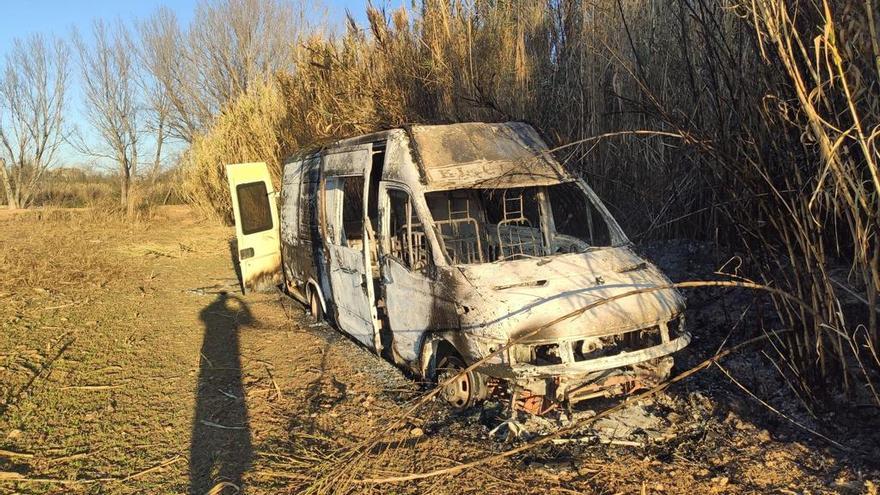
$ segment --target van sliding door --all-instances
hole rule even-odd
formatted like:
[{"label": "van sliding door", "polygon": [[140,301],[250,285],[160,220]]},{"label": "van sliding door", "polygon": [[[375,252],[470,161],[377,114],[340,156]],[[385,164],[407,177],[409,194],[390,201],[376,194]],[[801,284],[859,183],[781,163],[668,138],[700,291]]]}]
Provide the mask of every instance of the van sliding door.
[{"label": "van sliding door", "polygon": [[372,275],[369,263],[370,240],[364,229],[366,214],[364,197],[367,171],[372,161],[370,145],[324,156],[323,221],[322,233],[329,257],[328,269],[333,301],[337,310],[338,325],[344,331],[369,348],[377,350],[379,345],[373,292]]}]

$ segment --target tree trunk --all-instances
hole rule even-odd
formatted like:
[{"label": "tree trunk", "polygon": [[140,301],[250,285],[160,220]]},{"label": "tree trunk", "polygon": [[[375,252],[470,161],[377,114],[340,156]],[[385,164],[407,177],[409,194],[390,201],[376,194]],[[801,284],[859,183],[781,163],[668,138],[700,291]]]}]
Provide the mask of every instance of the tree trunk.
[{"label": "tree trunk", "polygon": [[135,209],[135,201],[134,188],[129,175],[127,190],[128,188],[127,195],[128,195],[126,209],[126,215],[129,217],[133,217]]},{"label": "tree trunk", "polygon": [[128,213],[130,209],[130,178],[129,174],[125,170],[121,175],[121,189],[120,206]]},{"label": "tree trunk", "polygon": [[3,185],[8,209],[13,210],[18,209],[19,205],[15,196],[8,174],[6,167],[6,160],[0,157],[0,181],[2,181]]}]

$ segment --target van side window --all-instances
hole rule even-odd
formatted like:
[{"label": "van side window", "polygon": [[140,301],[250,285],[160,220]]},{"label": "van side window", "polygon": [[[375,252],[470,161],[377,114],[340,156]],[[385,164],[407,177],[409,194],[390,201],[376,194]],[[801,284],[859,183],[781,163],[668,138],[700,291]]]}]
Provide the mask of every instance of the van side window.
[{"label": "van side window", "polygon": [[346,177],[327,177],[324,187],[325,212],[326,216],[328,241],[335,245],[358,249],[363,248],[363,190],[365,183],[364,176],[350,176]]},{"label": "van side window", "polygon": [[273,225],[267,189],[263,181],[248,183],[236,185],[236,191],[241,221],[241,227],[243,235],[248,235],[272,229]]},{"label": "van side window", "polygon": [[299,200],[300,204],[299,213],[299,238],[306,240],[311,240],[313,226],[317,225],[317,221],[313,216],[315,213],[315,208],[319,178],[319,172],[320,160],[307,160],[302,163],[304,168],[302,173]]},{"label": "van side window", "polygon": [[389,229],[390,243],[390,255],[398,259],[408,268],[414,271],[422,270],[430,266],[430,253],[423,226],[412,206],[411,199],[407,193],[397,190],[388,190],[390,213]]},{"label": "van side window", "polygon": [[284,164],[283,168],[282,181],[280,196],[280,209],[281,237],[285,242],[290,243],[297,237],[299,222],[298,216],[299,208],[298,201],[299,195],[301,167],[302,162],[296,161],[292,161]]},{"label": "van side window", "polygon": [[360,249],[363,245],[363,220],[364,216],[363,203],[363,197],[365,181],[363,176],[344,177],[343,188],[343,193],[342,216],[343,224],[342,239],[347,247]]}]

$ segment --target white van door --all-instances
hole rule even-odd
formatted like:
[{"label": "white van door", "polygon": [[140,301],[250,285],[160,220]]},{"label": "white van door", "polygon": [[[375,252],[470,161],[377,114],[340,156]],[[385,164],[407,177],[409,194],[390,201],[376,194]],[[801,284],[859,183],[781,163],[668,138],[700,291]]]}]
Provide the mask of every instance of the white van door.
[{"label": "white van door", "polygon": [[266,163],[227,164],[226,170],[231,196],[237,243],[237,253],[241,274],[241,280],[244,292],[248,292],[265,289],[281,282],[281,261],[278,213],[274,190]]},{"label": "white van door", "polygon": [[324,170],[326,174],[323,187],[323,235],[329,257],[328,269],[333,301],[336,305],[338,322],[341,329],[366,346],[375,350],[378,344],[378,336],[376,309],[374,303],[372,273],[370,267],[370,240],[364,229],[366,217],[365,186],[366,181],[365,170],[371,165],[371,151],[369,146],[362,146],[347,152],[325,156]]}]

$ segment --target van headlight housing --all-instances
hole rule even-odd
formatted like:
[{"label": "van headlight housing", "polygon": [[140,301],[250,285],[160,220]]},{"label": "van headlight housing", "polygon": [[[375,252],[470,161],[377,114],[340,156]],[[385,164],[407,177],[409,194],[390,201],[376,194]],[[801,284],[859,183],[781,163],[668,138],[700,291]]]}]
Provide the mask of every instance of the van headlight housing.
[{"label": "van headlight housing", "polygon": [[684,320],[684,314],[680,314],[666,322],[666,326],[669,334],[669,339],[675,339],[683,333],[685,329]]}]

